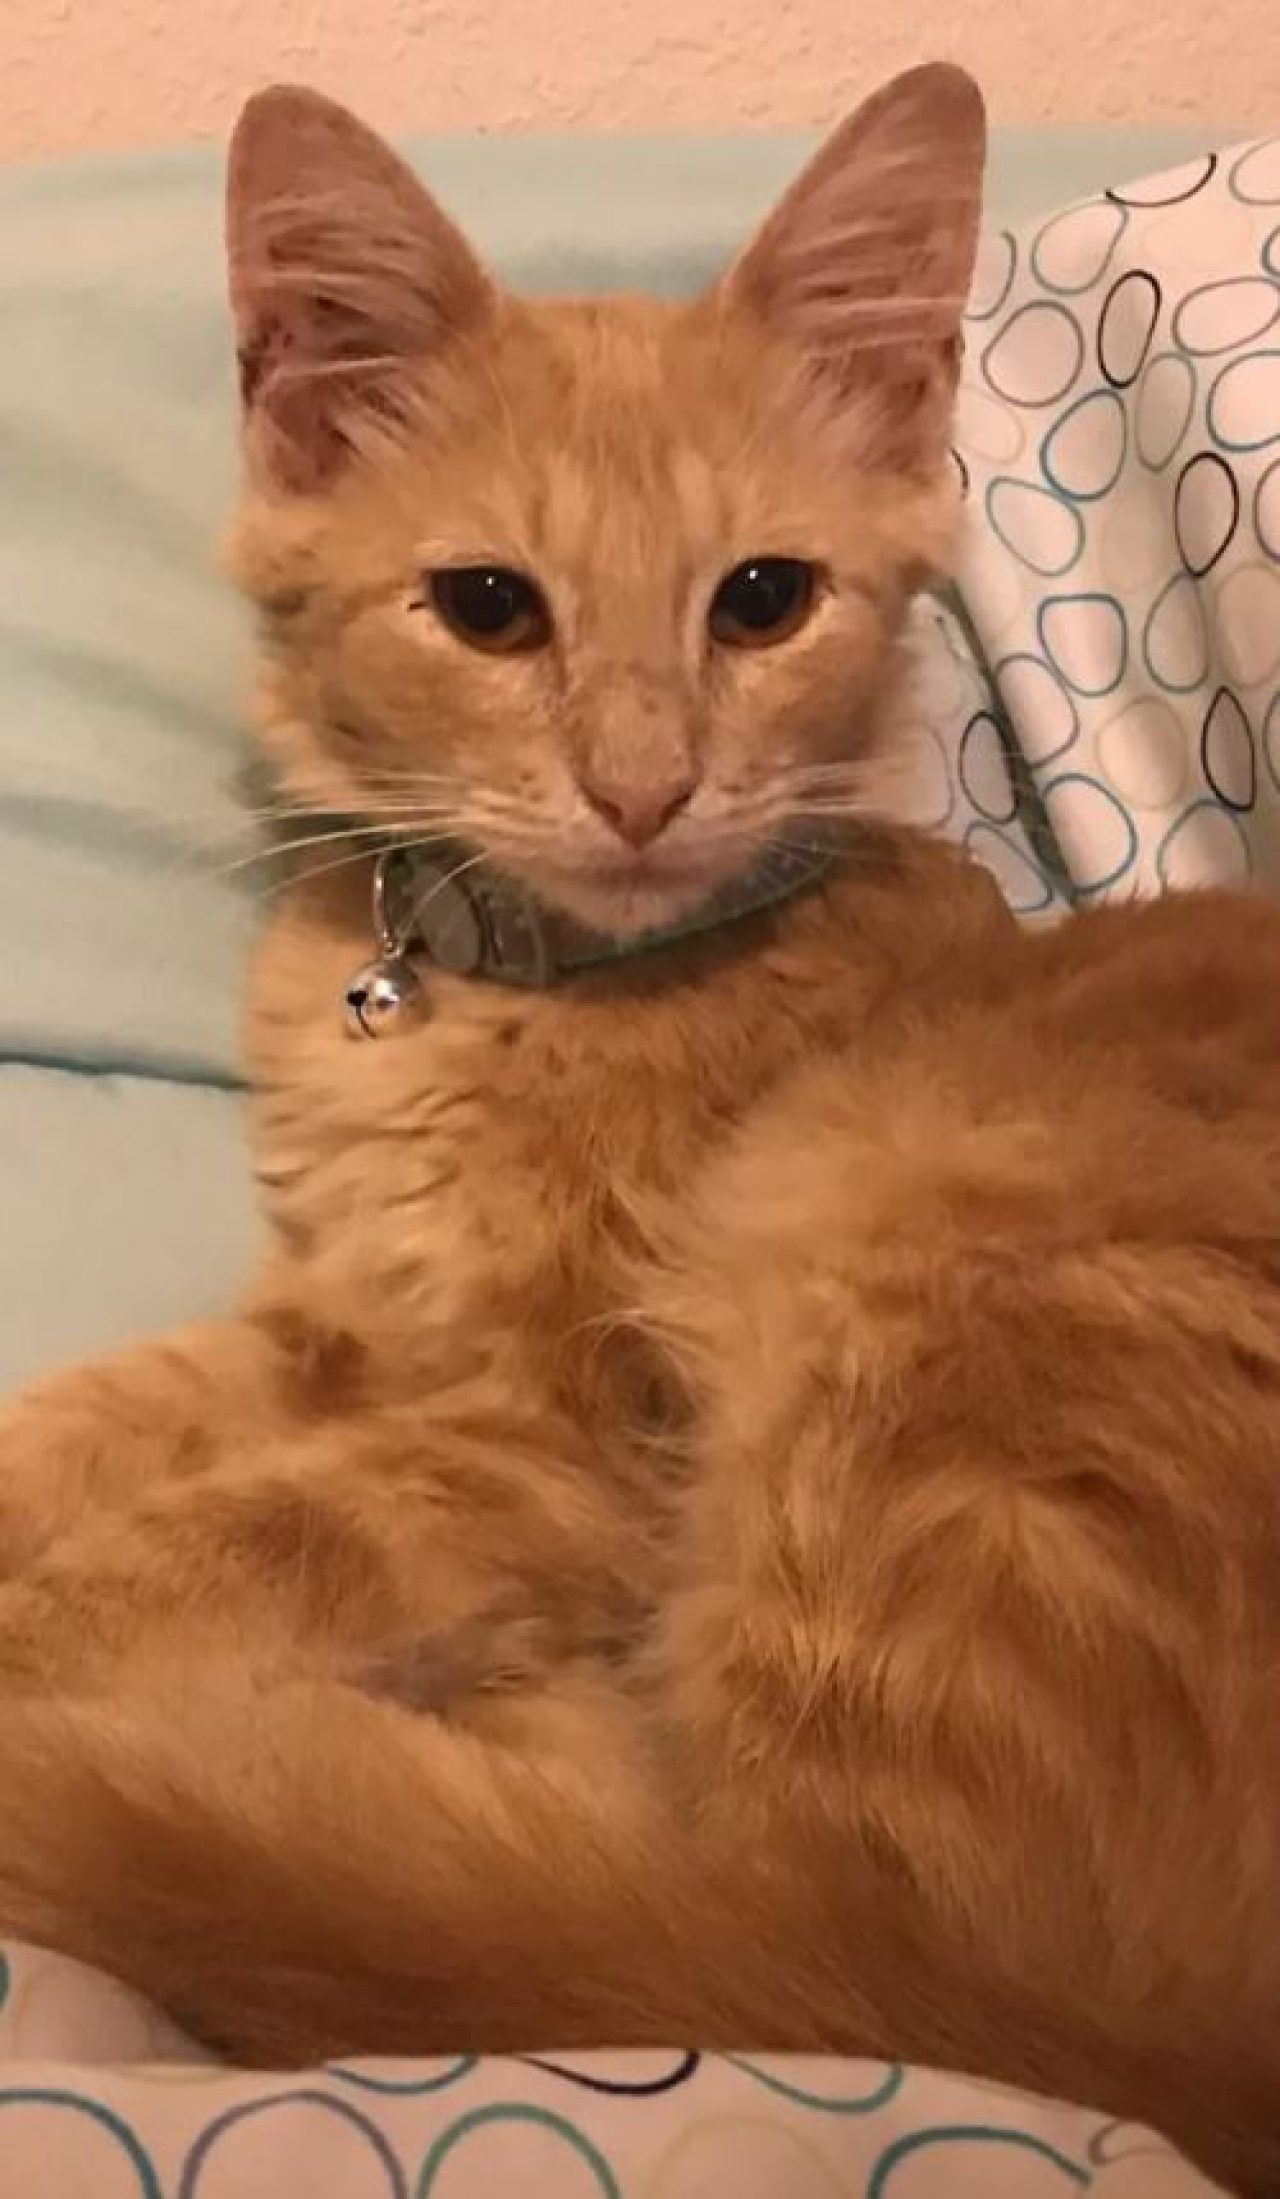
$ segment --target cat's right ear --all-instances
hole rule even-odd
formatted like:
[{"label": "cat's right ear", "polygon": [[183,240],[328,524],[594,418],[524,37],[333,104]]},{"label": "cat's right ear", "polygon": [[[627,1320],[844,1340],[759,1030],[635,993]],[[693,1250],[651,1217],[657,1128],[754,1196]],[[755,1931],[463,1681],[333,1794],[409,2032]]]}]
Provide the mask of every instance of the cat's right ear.
[{"label": "cat's right ear", "polygon": [[976,85],[962,70],[942,63],[911,69],[881,89],[835,131],[790,189],[716,290],[719,299],[771,326],[837,393],[858,398],[864,418],[874,421],[884,458],[893,465],[934,464],[945,449],[961,345],[962,318],[972,274],[979,227],[985,143],[984,107]]},{"label": "cat's right ear", "polygon": [[250,468],[273,487],[304,493],[322,488],[342,466],[364,422],[393,425],[408,413],[426,366],[451,339],[474,328],[492,308],[492,287],[464,238],[397,155],[348,111],[308,89],[279,87],[252,98],[240,117],[230,146],[227,193],[227,248]]}]

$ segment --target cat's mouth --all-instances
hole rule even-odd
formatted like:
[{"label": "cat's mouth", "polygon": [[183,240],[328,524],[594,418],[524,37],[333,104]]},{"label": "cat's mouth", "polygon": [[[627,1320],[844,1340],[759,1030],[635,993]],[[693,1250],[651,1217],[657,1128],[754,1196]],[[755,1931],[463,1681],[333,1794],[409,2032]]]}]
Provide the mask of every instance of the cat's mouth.
[{"label": "cat's mouth", "polygon": [[639,851],[591,849],[570,861],[557,857],[541,859],[528,878],[542,900],[589,928],[625,938],[689,919],[751,862],[750,851],[667,846],[660,843]]}]

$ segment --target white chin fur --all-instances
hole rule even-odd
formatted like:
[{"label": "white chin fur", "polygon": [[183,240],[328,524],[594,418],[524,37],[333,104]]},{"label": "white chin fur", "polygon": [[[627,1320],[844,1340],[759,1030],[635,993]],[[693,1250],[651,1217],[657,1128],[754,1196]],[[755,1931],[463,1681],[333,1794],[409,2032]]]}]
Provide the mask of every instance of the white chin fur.
[{"label": "white chin fur", "polygon": [[621,868],[616,876],[594,876],[565,871],[530,877],[528,881],[541,900],[585,927],[620,939],[671,926],[691,916],[733,876],[737,866],[722,873],[706,868],[666,877],[647,877],[641,872],[629,877]]}]

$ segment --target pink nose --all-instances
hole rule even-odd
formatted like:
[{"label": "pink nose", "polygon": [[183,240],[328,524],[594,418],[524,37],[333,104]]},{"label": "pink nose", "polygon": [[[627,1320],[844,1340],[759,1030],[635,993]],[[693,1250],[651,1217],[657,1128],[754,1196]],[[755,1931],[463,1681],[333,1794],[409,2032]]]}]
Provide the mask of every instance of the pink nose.
[{"label": "pink nose", "polygon": [[620,839],[638,849],[652,843],[687,805],[696,789],[697,775],[690,773],[655,781],[640,779],[630,783],[582,776],[579,783],[586,799]]}]

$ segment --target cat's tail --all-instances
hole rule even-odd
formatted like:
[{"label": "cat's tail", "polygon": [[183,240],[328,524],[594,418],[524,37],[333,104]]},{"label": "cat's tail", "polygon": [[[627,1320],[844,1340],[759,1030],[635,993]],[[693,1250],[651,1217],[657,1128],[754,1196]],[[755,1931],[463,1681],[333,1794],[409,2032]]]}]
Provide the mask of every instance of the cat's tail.
[{"label": "cat's tail", "polygon": [[0,1930],[98,1964],[150,1995],[204,2040],[241,2058],[286,2065],[355,2050],[401,2052],[525,2049],[541,2044],[743,2041],[756,2018],[800,2046],[819,2025],[803,1998],[784,2016],[785,1981],[724,1889],[692,1882],[687,1843],[674,1840],[619,1720],[585,1693],[535,1713],[517,1740],[495,1738],[391,1707],[338,1684],[256,1687],[248,1675],[203,1671],[158,1673],[130,1697],[10,1699],[0,1706]]},{"label": "cat's tail", "polygon": [[128,1695],[0,1699],[0,1931],[63,1950],[133,1983],[208,2044],[239,2059],[282,2068],[355,2052],[450,2053],[637,2044],[850,2052],[983,2069],[1022,2084],[1185,2131],[1242,2190],[1275,2191],[1274,2057],[1246,2068],[1237,2031],[1221,2054],[1150,2052],[1073,2009],[1056,2018],[1039,1995],[975,1993],[888,1898],[844,1933],[837,1897],[793,1909],[786,1888],[806,1875],[802,1851],[741,1877],[697,1862],[697,1842],[667,1821],[623,1720],[585,1691],[535,1712],[518,1737],[462,1729],[391,1707],[338,1684],[258,1685],[242,1670],[184,1672],[174,1664]]}]

